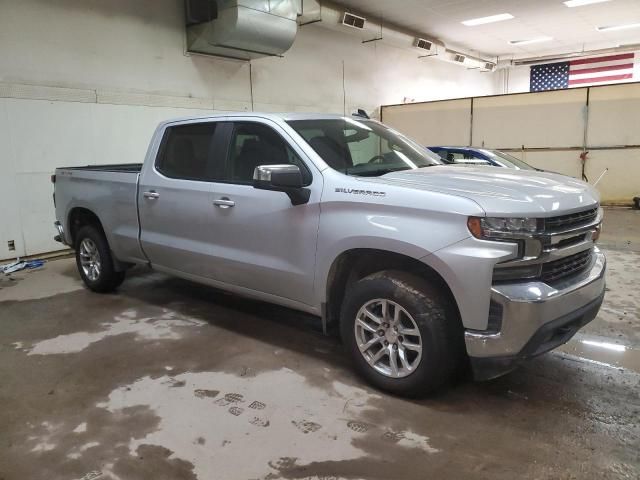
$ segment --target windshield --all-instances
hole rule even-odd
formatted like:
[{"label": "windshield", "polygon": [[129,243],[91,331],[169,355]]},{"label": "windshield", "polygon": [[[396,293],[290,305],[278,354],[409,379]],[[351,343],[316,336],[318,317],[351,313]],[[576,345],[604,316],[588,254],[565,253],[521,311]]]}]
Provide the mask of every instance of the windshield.
[{"label": "windshield", "polygon": [[286,122],[300,134],[315,151],[331,168],[348,175],[359,176],[378,176],[395,171],[414,169],[442,164],[439,157],[395,131],[375,121],[343,117],[345,118],[309,120],[294,120]]},{"label": "windshield", "polygon": [[529,165],[523,161],[513,156],[501,151],[495,150],[485,150],[486,153],[496,162],[500,164],[504,167],[511,168],[527,170],[536,170],[535,168]]}]

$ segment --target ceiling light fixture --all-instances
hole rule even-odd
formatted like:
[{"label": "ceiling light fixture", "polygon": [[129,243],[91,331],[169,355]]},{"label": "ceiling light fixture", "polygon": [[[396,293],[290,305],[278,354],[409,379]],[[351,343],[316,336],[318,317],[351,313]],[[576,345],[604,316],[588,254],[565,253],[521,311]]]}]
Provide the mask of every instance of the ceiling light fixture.
[{"label": "ceiling light fixture", "polygon": [[548,37],[544,36],[546,37],[539,37],[530,39],[518,40],[512,40],[508,42],[509,44],[514,45],[523,45],[537,43],[553,40],[553,37]]},{"label": "ceiling light fixture", "polygon": [[566,6],[571,8],[600,3],[606,2],[611,0],[568,0],[563,2]]},{"label": "ceiling light fixture", "polygon": [[466,26],[474,26],[497,22],[512,19],[515,17],[508,13],[499,14],[485,17],[484,17],[467,20],[460,22]]},{"label": "ceiling light fixture", "polygon": [[596,27],[596,30],[600,32],[611,31],[622,30],[636,28],[640,28],[640,23],[635,23],[631,24],[616,25],[610,26],[602,26]]}]

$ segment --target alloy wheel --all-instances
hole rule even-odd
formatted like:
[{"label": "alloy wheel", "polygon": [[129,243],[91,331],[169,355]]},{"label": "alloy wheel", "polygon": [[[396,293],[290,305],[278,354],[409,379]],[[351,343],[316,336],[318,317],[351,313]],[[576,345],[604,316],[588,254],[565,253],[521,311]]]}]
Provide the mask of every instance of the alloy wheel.
[{"label": "alloy wheel", "polygon": [[80,242],[79,253],[81,267],[86,277],[91,281],[95,281],[99,278],[101,271],[101,261],[99,252],[96,243],[89,238],[85,238]]},{"label": "alloy wheel", "polygon": [[392,300],[384,299],[375,299],[369,301],[360,308],[356,316],[354,331],[358,348],[367,363],[378,372],[388,377],[395,378],[405,377],[413,373],[420,363],[422,355],[422,339],[417,324],[411,315],[400,305]]}]

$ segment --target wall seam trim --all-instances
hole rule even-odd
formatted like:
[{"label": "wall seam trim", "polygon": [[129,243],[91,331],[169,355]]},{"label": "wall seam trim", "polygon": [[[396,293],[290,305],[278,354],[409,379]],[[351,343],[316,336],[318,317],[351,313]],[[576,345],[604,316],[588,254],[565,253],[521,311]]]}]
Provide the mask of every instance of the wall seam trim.
[{"label": "wall seam trim", "polygon": [[87,89],[11,83],[0,83],[0,98],[65,102],[157,107],[214,110],[219,103],[224,110],[231,105],[237,110],[249,110],[250,102],[243,100],[206,98],[202,97],[181,96],[134,92],[121,92],[109,90]]}]

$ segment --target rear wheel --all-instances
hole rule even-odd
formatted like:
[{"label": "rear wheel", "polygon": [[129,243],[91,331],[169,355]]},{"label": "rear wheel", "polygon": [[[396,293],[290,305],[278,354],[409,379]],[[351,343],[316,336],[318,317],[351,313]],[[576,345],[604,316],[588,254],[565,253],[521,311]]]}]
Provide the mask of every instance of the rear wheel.
[{"label": "rear wheel", "polygon": [[125,277],[125,271],[115,271],[113,259],[106,239],[102,231],[94,226],[88,225],[80,229],[76,236],[76,264],[81,277],[87,287],[93,291],[102,293],[112,291],[118,287],[123,281]]},{"label": "rear wheel", "polygon": [[451,379],[458,366],[462,356],[463,341],[461,324],[447,296],[434,284],[414,275],[399,271],[384,271],[369,276],[355,283],[347,292],[341,315],[341,336],[358,372],[372,384],[381,389],[404,396],[419,396],[438,389]]}]

